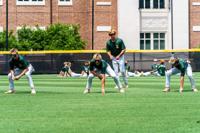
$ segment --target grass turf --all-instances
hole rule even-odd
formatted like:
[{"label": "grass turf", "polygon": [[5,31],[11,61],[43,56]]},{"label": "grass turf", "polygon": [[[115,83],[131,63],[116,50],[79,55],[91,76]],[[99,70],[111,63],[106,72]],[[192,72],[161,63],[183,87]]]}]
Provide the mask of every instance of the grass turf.
[{"label": "grass turf", "polygon": [[[86,83],[86,78],[72,78],[64,79],[56,77],[56,75],[34,75],[33,77],[37,90],[37,95],[33,96],[30,93],[29,87],[26,79],[23,78],[15,83],[17,92],[11,95],[2,93],[8,88],[8,81],[6,76],[1,76],[0,83],[0,133],[196,133],[200,132],[200,93],[192,93],[188,79],[185,80],[185,89],[183,94],[178,93],[179,83],[179,76],[173,76],[171,86],[173,91],[169,93],[163,93],[162,91],[165,81],[164,77],[149,77],[129,78],[129,87],[125,94],[116,93],[118,92],[114,88],[114,81],[109,77],[106,82],[106,96],[101,96],[99,79],[95,79],[93,83],[93,90],[91,94],[83,95],[83,91]],[[195,73],[195,79],[199,88],[200,73]]]}]

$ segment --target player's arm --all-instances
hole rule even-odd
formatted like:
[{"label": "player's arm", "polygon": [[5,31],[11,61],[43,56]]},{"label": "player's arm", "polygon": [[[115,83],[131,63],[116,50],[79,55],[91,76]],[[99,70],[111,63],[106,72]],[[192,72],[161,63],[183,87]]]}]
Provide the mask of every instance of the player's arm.
[{"label": "player's arm", "polygon": [[112,61],[113,57],[111,53],[111,51],[107,51],[107,53],[110,59],[111,59]]},{"label": "player's arm", "polygon": [[180,79],[180,90],[183,90],[184,84],[184,76],[181,76]]},{"label": "player's arm", "polygon": [[107,53],[110,59],[111,59],[112,61],[113,57],[111,53],[111,50],[107,41],[106,47]]},{"label": "player's arm", "polygon": [[124,51],[123,49],[117,57],[116,55],[116,59],[118,59],[123,55],[125,55],[123,54],[127,51],[126,50],[125,48]]},{"label": "player's arm", "polygon": [[65,70],[63,77],[66,77],[67,76],[67,72]]},{"label": "player's arm", "polygon": [[14,80],[19,80],[24,74],[25,76],[26,71],[27,73],[29,69],[27,68],[25,68],[20,74],[14,77]]},{"label": "player's arm", "polygon": [[102,87],[101,91],[102,89],[102,95],[106,94],[105,93],[105,78],[106,78],[105,74],[101,74],[101,79],[102,77],[101,81],[101,85]]},{"label": "player's arm", "polygon": [[126,53],[126,48],[124,43],[122,39],[121,41],[122,49],[123,49],[117,57],[116,55],[116,59],[119,59],[123,54],[124,56],[125,51]]},{"label": "player's arm", "polygon": [[184,82],[185,70],[183,70],[181,71],[180,82],[180,90],[183,90],[184,86]]},{"label": "player's arm", "polygon": [[91,71],[92,74],[97,77],[101,80],[102,79],[102,75],[97,73],[95,72],[97,71],[92,70],[94,71]]}]

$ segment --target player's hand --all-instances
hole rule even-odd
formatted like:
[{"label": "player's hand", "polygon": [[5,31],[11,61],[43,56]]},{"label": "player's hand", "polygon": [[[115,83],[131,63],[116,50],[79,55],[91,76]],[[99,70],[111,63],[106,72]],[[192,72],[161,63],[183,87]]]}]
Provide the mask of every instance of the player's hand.
[{"label": "player's hand", "polygon": [[106,95],[105,94],[105,89],[102,89],[102,96]]},{"label": "player's hand", "polygon": [[115,58],[111,55],[110,58],[112,60]]},{"label": "player's hand", "polygon": [[21,77],[18,76],[14,77],[14,80],[19,80],[20,78]]},{"label": "player's hand", "polygon": [[103,76],[102,75],[98,75],[98,77],[101,81],[103,78]]},{"label": "player's hand", "polygon": [[116,60],[119,60],[121,58],[118,56],[117,55]]}]

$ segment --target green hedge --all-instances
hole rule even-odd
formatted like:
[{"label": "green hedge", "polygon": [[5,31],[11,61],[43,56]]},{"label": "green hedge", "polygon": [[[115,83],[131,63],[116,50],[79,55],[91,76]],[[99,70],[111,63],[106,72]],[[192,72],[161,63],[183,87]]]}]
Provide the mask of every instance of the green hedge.
[{"label": "green hedge", "polygon": [[[28,26],[24,26],[19,30],[18,30],[16,35],[14,35],[12,31],[9,34],[9,48],[15,47],[19,49],[20,50],[79,50],[84,49],[86,45],[85,41],[81,39],[81,37],[79,33],[80,26],[78,25],[72,25],[58,24],[55,24],[51,25],[45,30],[40,29],[37,25],[36,29],[32,29],[27,27]],[[3,33],[0,33],[0,48],[1,50],[5,50],[5,32],[1,32]]]}]

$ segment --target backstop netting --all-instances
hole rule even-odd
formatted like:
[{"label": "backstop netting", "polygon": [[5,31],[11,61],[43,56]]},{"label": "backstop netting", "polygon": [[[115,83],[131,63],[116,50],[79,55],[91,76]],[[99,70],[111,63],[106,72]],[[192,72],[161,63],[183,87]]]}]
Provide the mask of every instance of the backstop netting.
[{"label": "backstop netting", "polygon": [[[81,71],[81,66],[83,66],[84,62],[84,61],[88,61],[91,60],[94,53],[101,53],[104,60],[105,60],[110,64],[112,63],[111,62],[108,56],[105,51],[95,51],[88,50],[84,51],[40,51],[32,52],[34,51],[18,52],[23,55],[24,55],[27,60],[32,64],[35,69],[35,74],[54,74],[59,73],[59,72],[63,66],[63,62],[67,61],[72,63],[71,69],[75,72],[80,73]],[[192,64],[193,71],[200,71],[200,52],[197,50],[175,51],[176,50],[170,51],[136,51],[130,50],[125,53],[125,60],[127,60],[132,72],[136,70],[141,71],[146,71],[151,70],[151,64],[153,64],[153,60],[156,58],[157,59],[163,59],[167,61],[172,55],[179,58],[189,59],[191,62],[191,66]],[[8,61],[10,57],[9,53],[7,52],[4,52],[0,53],[0,74],[7,74],[9,69],[8,65]],[[167,62],[165,62],[168,69],[172,66]]]}]

